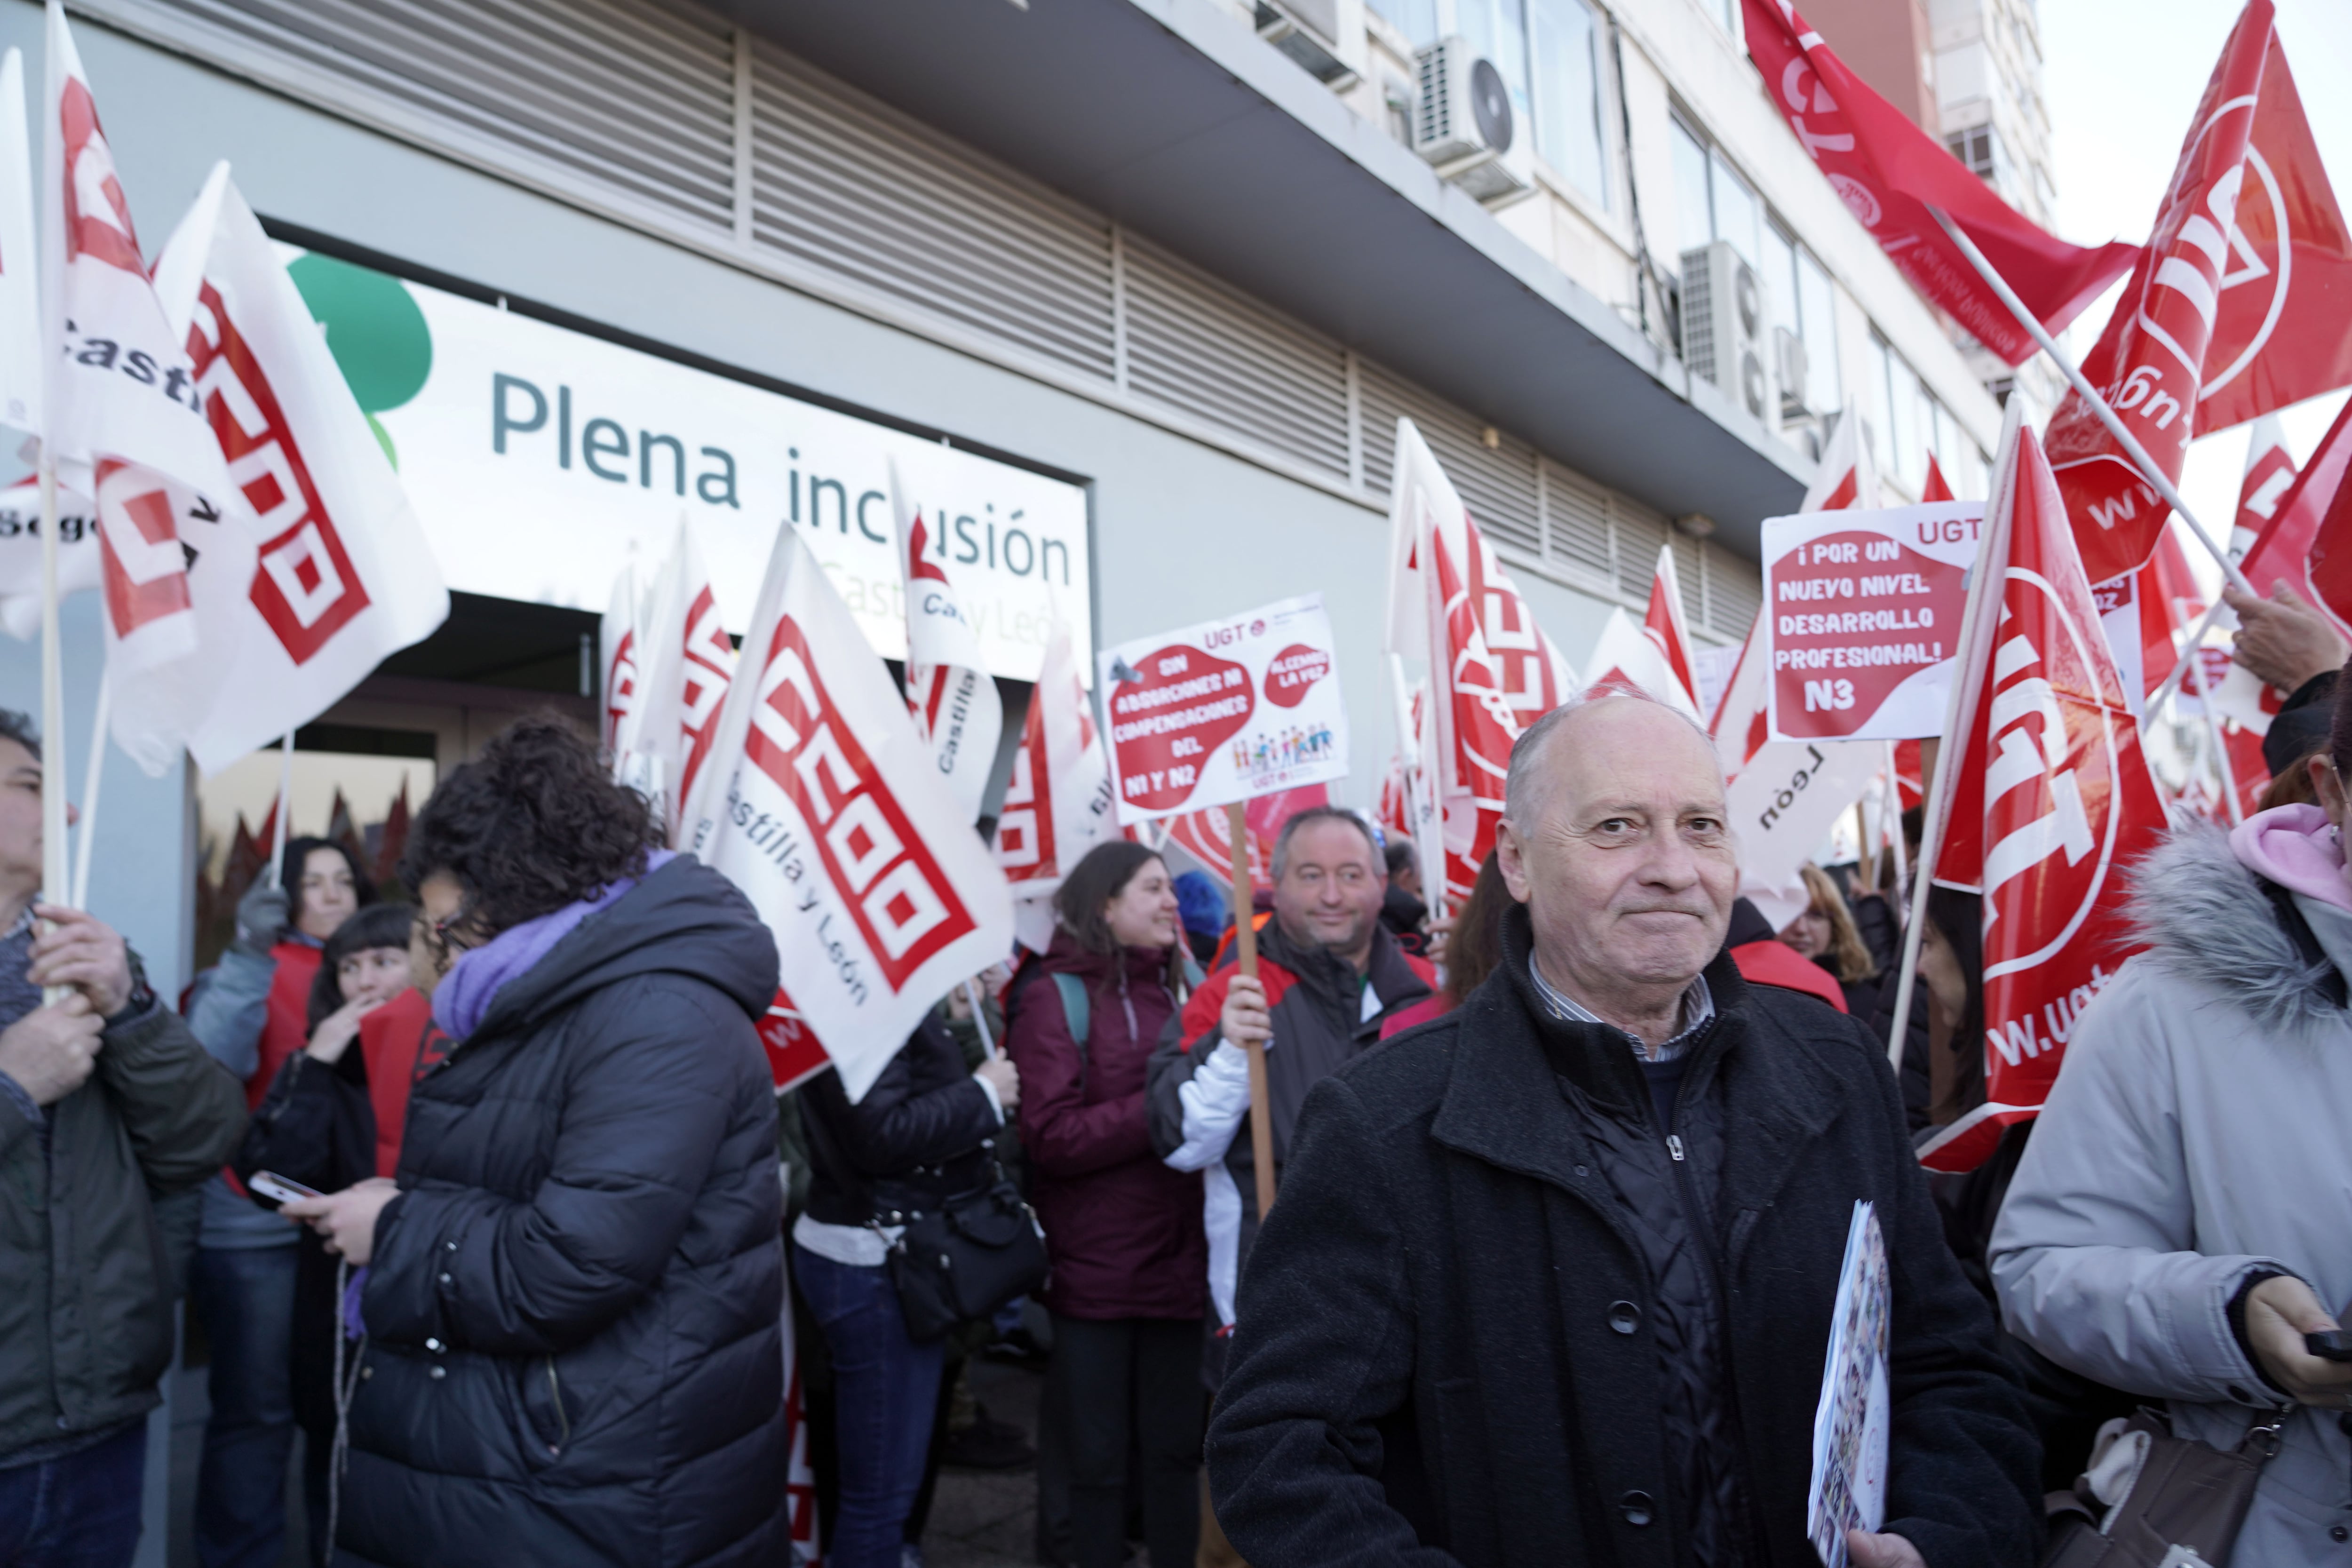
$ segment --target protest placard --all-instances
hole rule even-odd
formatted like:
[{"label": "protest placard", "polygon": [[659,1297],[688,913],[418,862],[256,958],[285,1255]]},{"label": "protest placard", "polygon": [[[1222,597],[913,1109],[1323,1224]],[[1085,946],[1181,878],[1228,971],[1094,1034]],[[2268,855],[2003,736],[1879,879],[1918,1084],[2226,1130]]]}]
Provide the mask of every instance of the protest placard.
[{"label": "protest placard", "polygon": [[1101,650],[1097,656],[1120,823],[1171,816],[1339,778],[1347,773],[1347,731],[1329,623],[1318,593]]},{"label": "protest placard", "polygon": [[1981,501],[1951,501],[1873,511],[1842,510],[1769,519],[1761,525],[1770,660],[1769,703],[1771,734],[1775,740],[1898,740],[1935,736],[1943,723],[1957,647],[1955,637],[1984,511]]}]

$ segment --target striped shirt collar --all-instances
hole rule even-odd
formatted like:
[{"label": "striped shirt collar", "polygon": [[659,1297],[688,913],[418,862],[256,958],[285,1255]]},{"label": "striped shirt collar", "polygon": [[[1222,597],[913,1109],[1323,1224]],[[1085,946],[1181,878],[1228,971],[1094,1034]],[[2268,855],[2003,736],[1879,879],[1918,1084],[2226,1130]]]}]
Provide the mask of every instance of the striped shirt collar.
[{"label": "striped shirt collar", "polygon": [[1548,1010],[1556,1019],[1598,1025],[1613,1029],[1630,1041],[1639,1058],[1651,1062],[1667,1062],[1681,1055],[1699,1030],[1714,1018],[1716,1011],[1710,990],[1703,975],[1696,977],[1680,1000],[1679,1014],[1680,1026],[1676,1033],[1663,1044],[1652,1045],[1608,1022],[1549,984],[1530,952],[1528,965],[1530,976]]}]

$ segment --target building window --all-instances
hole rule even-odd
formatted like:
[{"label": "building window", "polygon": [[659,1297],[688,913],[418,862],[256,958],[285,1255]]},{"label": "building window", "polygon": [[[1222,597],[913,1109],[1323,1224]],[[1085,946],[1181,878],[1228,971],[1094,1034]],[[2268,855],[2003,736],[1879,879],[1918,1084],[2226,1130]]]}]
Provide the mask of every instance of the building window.
[{"label": "building window", "polygon": [[1807,351],[1806,404],[1814,415],[1826,415],[1842,407],[1843,400],[1833,289],[1823,268],[1809,252],[1799,247],[1796,252],[1799,289],[1799,319]]},{"label": "building window", "polygon": [[1533,0],[1529,19],[1535,82],[1537,150],[1549,165],[1576,189],[1600,204],[1607,201],[1598,31],[1593,13],[1584,0]]},{"label": "building window", "polygon": [[1888,416],[1885,421],[1891,460],[1885,470],[1896,479],[1913,496],[1918,495],[1924,485],[1928,442],[1932,437],[1932,414],[1917,374],[1898,353],[1886,350]]},{"label": "building window", "polygon": [[1435,42],[1439,36],[1436,0],[1365,0],[1370,9],[1397,28],[1412,47],[1419,48]]},{"label": "building window", "polygon": [[2010,190],[2013,183],[2006,149],[1997,130],[1990,122],[1977,127],[1950,133],[1946,139],[1947,146],[1956,159],[1987,183],[2002,191]]},{"label": "building window", "polygon": [[1761,204],[1748,184],[1717,152],[1710,155],[1710,186],[1715,223],[1714,237],[1729,242],[1743,258],[1760,271],[1763,267]]},{"label": "building window", "polygon": [[1671,153],[1675,186],[1677,252],[1705,247],[1714,237],[1707,154],[1704,143],[1678,120],[1670,121]]},{"label": "building window", "polygon": [[1874,331],[1870,337],[1868,406],[1870,410],[1869,431],[1874,465],[1881,474],[1893,476],[1893,461],[1891,390],[1893,385],[1892,352],[1883,338]]}]

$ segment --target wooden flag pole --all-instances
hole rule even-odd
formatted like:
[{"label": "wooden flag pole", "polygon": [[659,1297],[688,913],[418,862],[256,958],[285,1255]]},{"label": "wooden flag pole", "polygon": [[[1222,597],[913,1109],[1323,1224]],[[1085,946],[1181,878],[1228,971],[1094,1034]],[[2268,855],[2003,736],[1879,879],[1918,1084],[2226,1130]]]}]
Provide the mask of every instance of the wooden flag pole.
[{"label": "wooden flag pole", "polygon": [[111,677],[102,672],[96,706],[92,737],[85,775],[85,784],[76,835],[74,867],[69,901],[72,908],[86,910],[102,776],[110,719]]},{"label": "wooden flag pole", "polygon": [[2124,425],[2105,399],[2086,380],[1968,236],[1944,212],[1931,205],[1927,208],[1974,268],[2107,429],[2146,479],[2219,563],[2231,584],[2252,596],[2255,592],[2231,555],[2209,533],[2179,495],[2178,489]]},{"label": "wooden flag pole", "polygon": [[[1233,801],[1226,805],[1237,967],[1240,977],[1256,980],[1259,974],[1249,865],[1248,833],[1244,803]],[[1245,1047],[1249,1069],[1252,1144],[1258,1215],[1261,1224],[1276,1200],[1276,1186],[1269,1078],[1264,1045],[1253,1044]]]},{"label": "wooden flag pole", "polygon": [[[42,897],[45,901],[63,903],[69,896],[67,816],[68,781],[64,742],[58,548],[58,511],[55,462],[47,442],[44,441],[38,464],[42,578]],[[52,985],[44,989],[45,1004],[60,1001],[70,988]]]}]

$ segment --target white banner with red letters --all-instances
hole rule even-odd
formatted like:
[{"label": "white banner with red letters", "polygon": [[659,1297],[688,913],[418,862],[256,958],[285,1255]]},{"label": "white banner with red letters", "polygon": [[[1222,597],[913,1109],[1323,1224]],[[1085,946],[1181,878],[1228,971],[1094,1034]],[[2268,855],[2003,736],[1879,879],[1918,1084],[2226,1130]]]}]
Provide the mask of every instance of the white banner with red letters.
[{"label": "white banner with red letters", "polygon": [[1937,735],[1944,723],[1956,658],[1956,632],[1981,526],[1982,502],[1948,501],[1872,511],[1843,510],[1764,520],[1761,537],[1769,637],[1769,713],[1773,738],[1790,741],[1908,739]]},{"label": "white banner with red letters", "polygon": [[138,521],[161,493],[109,506],[109,488],[122,481],[100,463],[100,516],[110,543],[117,514],[139,522],[143,545],[186,560],[184,542],[196,551],[185,571],[197,626],[199,654],[152,677],[117,684],[113,733],[152,770],[177,739],[208,774],[318,716],[366,678],[387,656],[426,637],[446,619],[449,602],[434,558],[392,467],[302,299],[221,163],[156,262],[155,295],[173,331],[183,335],[237,510],[220,520],[209,542],[198,533],[205,508],[177,522]]},{"label": "white banner with red letters", "polygon": [[1151,637],[1135,639],[1098,652],[1098,690],[1104,696],[1116,800],[1122,824],[1171,816],[1339,778],[1347,773],[1347,730],[1329,623],[1319,593]]},{"label": "white banner with red letters", "polygon": [[831,1059],[851,1100],[861,1099],[929,1010],[953,986],[1005,958],[1013,942],[1012,901],[1006,881],[938,773],[898,689],[797,528],[780,527],[772,558],[709,748],[708,805],[693,824],[689,847],[741,889],[775,937],[782,969],[776,1010],[810,1030]]}]

